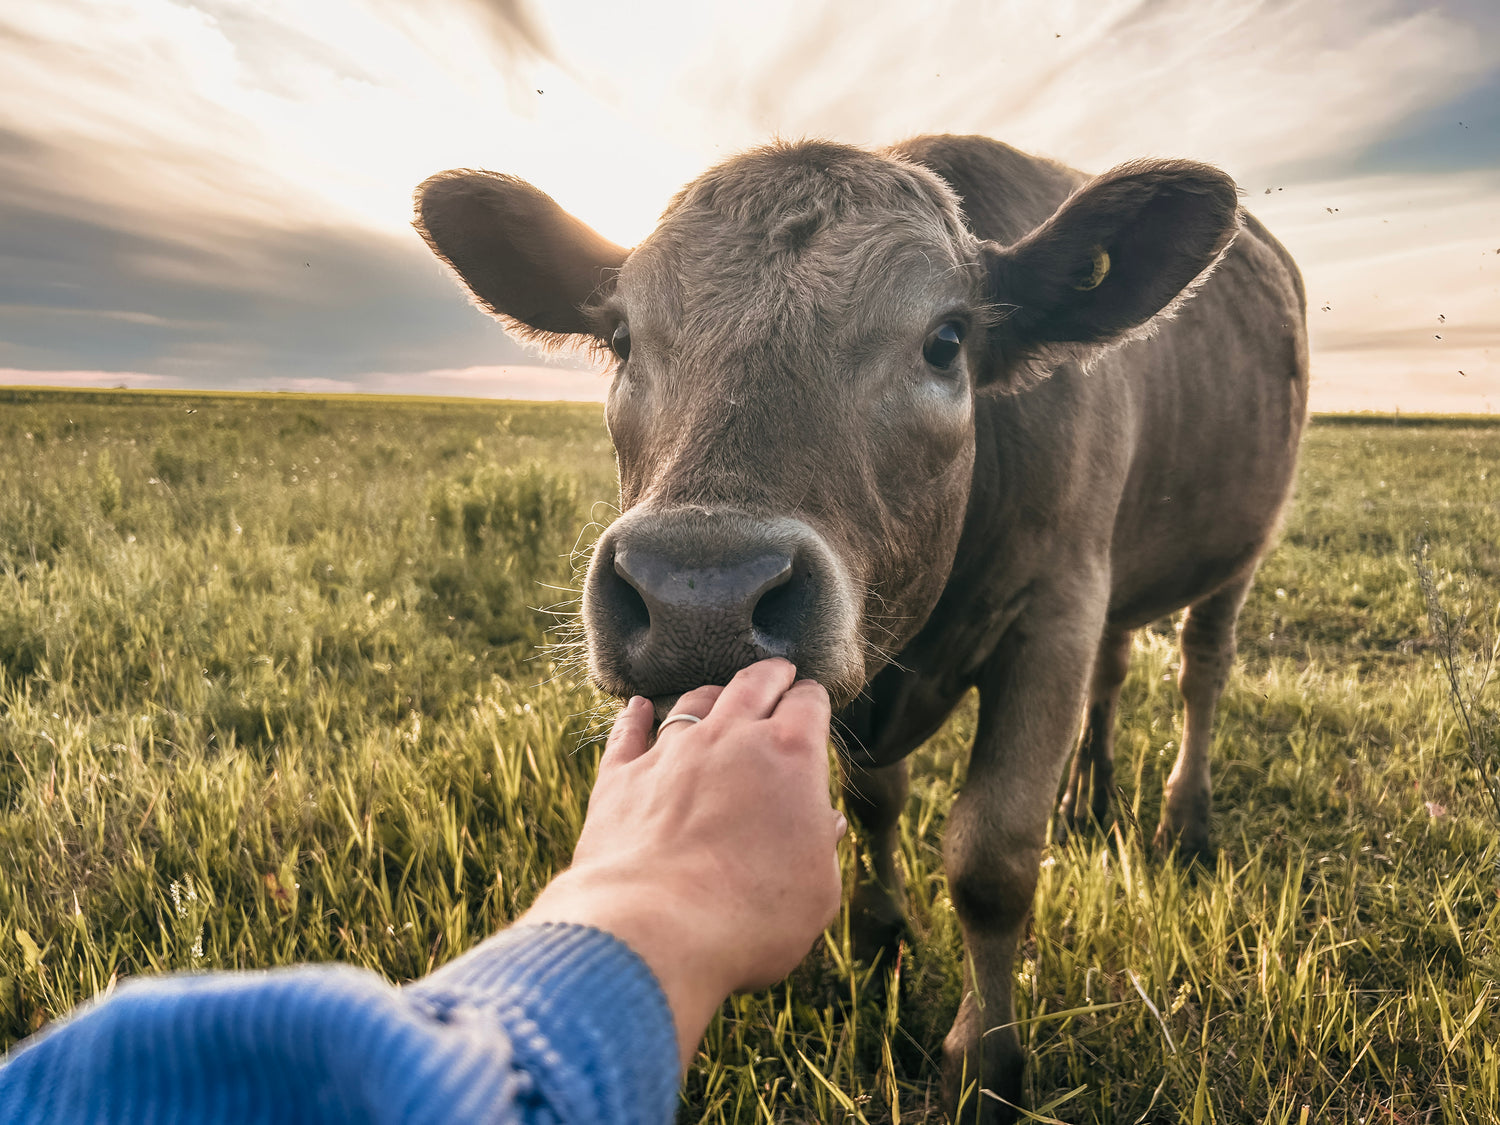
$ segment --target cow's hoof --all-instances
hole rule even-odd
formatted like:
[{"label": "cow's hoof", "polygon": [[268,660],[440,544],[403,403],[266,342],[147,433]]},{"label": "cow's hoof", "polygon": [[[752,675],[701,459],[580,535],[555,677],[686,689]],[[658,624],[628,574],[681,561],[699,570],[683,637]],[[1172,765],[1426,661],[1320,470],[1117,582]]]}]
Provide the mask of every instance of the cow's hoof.
[{"label": "cow's hoof", "polygon": [[1082,812],[1065,797],[1056,812],[1053,822],[1052,841],[1061,846],[1076,837],[1087,838],[1107,832],[1112,822],[1108,805],[1097,811],[1085,805]]},{"label": "cow's hoof", "polygon": [[1023,1080],[1026,1057],[1013,1027],[993,1028],[980,1035],[977,1010],[966,1000],[944,1043],[943,1078],[944,1107],[954,1125],[1009,1125],[1020,1118],[1019,1107],[1023,1105]]},{"label": "cow's hoof", "polygon": [[908,925],[902,907],[887,890],[873,882],[861,881],[856,887],[850,907],[850,931],[852,951],[856,960],[870,964],[878,963],[887,968],[893,967],[902,941],[909,937]]},{"label": "cow's hoof", "polygon": [[1170,855],[1183,865],[1198,865],[1208,870],[1213,870],[1216,860],[1216,852],[1211,841],[1206,823],[1196,822],[1180,825],[1173,822],[1170,817],[1164,817],[1158,828],[1154,838],[1154,847],[1163,854]]},{"label": "cow's hoof", "polygon": [[943,1072],[943,1095],[945,1108],[953,1125],[1010,1125],[1020,1120],[1019,1108],[1022,1104],[1024,1057],[1018,1056],[983,1067],[984,1073],[976,1077],[964,1065],[962,1055],[955,1061],[946,1048]]},{"label": "cow's hoof", "polygon": [[1053,837],[1055,843],[1065,843],[1071,836],[1107,831],[1112,821],[1113,770],[1107,763],[1095,763],[1089,770],[1075,769],[1068,780],[1054,818]]},{"label": "cow's hoof", "polygon": [[1193,789],[1184,786],[1174,789],[1169,787],[1161,821],[1154,839],[1155,847],[1164,854],[1173,854],[1184,863],[1198,863],[1211,870],[1215,860],[1214,851],[1209,834],[1211,796],[1207,786]]}]

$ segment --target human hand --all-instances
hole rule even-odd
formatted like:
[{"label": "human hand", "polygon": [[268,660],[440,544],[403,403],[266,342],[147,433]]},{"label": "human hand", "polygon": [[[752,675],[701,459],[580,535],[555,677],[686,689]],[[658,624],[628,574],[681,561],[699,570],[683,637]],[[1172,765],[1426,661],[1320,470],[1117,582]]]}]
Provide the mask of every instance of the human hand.
[{"label": "human hand", "polygon": [[838,911],[841,883],[835,846],[846,825],[829,803],[826,747],[830,717],[827,693],[815,681],[795,681],[795,668],[784,660],[767,660],[740,671],[727,687],[703,687],[682,695],[670,714],[699,716],[699,724],[671,723],[651,746],[653,710],[648,700],[631,699],[611,732],[571,868],[548,886],[524,920],[585,922],[610,931],[637,950],[657,975],[674,1010],[685,1063],[725,994],[769,985],[793,969]]},{"label": "human hand", "polygon": [[840,815],[829,805],[827,752],[829,705],[825,690],[812,680],[793,683],[795,669],[785,661],[771,659],[742,670],[727,688],[704,687],[681,696],[669,715],[696,715],[700,724],[672,723],[648,751],[651,707],[634,699],[616,724],[604,756],[574,859],[574,868],[606,870],[616,877],[649,871],[660,895],[689,907],[704,936],[719,934],[726,991],[768,986],[794,968],[838,911],[841,884],[835,845],[843,830]]}]

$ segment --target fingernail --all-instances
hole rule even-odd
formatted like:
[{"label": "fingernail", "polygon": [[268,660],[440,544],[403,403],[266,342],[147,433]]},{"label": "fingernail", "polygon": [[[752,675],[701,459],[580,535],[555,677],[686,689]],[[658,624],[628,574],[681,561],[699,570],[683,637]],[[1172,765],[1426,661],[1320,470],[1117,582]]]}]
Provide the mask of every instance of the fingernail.
[{"label": "fingernail", "polygon": [[641,705],[650,702],[644,697],[637,695],[630,698],[626,705],[626,712],[638,710]]},{"label": "fingernail", "polygon": [[836,826],[836,838],[841,839],[847,831],[848,827],[848,822],[846,817],[841,813],[837,815]]}]

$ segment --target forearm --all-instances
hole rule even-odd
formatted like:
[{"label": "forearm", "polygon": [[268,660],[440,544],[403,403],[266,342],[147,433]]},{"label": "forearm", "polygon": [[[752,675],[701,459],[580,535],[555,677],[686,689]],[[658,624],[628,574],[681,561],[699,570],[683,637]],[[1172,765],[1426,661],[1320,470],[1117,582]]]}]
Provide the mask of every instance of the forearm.
[{"label": "forearm", "polygon": [[0,1071],[0,1122],[124,1120],[398,1122],[668,1121],[678,1081],[671,1017],[658,987],[638,957],[611,936],[582,928],[524,927],[500,934],[433,975],[398,991],[371,974],[337,966],[263,973],[185,976],[127,985],[111,998],[22,1046]]}]

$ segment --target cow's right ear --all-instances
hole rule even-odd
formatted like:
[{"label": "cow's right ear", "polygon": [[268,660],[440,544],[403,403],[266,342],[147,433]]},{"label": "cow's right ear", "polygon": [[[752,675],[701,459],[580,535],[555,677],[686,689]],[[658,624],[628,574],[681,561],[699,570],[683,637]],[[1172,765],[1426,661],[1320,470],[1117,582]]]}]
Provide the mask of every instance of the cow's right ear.
[{"label": "cow's right ear", "polygon": [[417,187],[414,225],[436,255],[451,266],[482,308],[500,318],[507,328],[527,338],[551,344],[567,343],[569,338],[592,334],[593,327],[580,310],[608,290],[629,253],[563,210],[548,196],[521,179],[489,172],[460,169],[438,173]]}]

